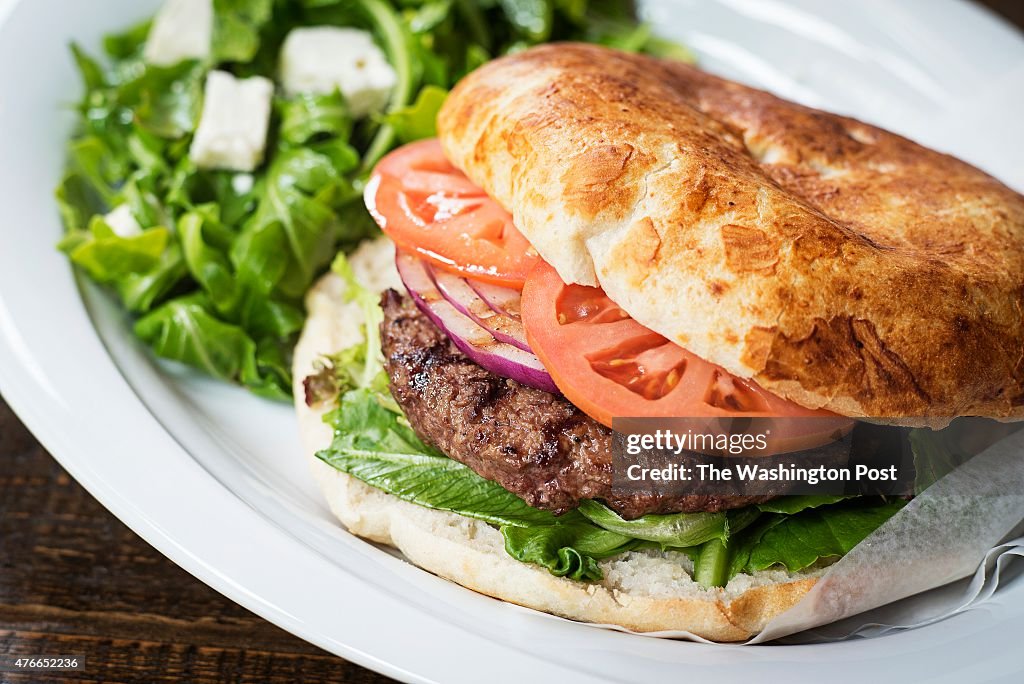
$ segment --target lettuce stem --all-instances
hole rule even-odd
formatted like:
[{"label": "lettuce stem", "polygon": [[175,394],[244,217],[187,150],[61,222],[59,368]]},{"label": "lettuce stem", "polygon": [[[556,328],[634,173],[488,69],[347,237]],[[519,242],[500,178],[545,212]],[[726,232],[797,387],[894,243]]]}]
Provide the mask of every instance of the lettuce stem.
[{"label": "lettuce stem", "polygon": [[726,586],[728,578],[728,571],[730,563],[730,551],[726,544],[716,538],[701,545],[699,554],[694,567],[694,580],[705,588]]},{"label": "lettuce stem", "polygon": [[[360,4],[378,30],[378,34],[383,41],[385,50],[396,73],[397,80],[388,109],[393,112],[410,104],[416,87],[415,68],[409,35],[400,18],[391,6],[383,0],[360,0]],[[363,157],[360,173],[368,173],[392,146],[395,138],[395,131],[391,125],[384,123],[377,132]]]}]

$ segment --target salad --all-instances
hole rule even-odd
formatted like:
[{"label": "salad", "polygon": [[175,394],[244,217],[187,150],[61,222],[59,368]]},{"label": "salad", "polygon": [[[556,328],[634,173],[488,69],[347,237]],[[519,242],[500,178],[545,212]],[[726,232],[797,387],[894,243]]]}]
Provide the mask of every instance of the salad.
[{"label": "salad", "polygon": [[85,87],[76,131],[68,146],[68,168],[56,194],[66,233],[58,246],[88,278],[109,288],[133,318],[135,335],[160,357],[186,364],[217,378],[239,383],[258,395],[286,399],[290,393],[290,353],[304,321],[303,295],[340,249],[348,250],[377,231],[360,198],[370,168],[394,146],[434,135],[434,119],[450,87],[465,74],[494,57],[551,40],[582,40],[686,59],[686,49],[657,38],[636,18],[629,0],[168,0],[154,19],[106,37],[99,57],[74,44],[71,49]]}]

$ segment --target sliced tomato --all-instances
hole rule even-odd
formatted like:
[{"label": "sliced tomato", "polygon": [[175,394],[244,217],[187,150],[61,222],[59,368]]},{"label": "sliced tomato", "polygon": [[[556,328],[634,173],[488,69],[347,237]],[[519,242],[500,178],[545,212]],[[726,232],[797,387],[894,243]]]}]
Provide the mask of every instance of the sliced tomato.
[{"label": "sliced tomato", "polygon": [[782,398],[695,355],[635,321],[599,288],[565,284],[552,266],[542,261],[533,270],[526,281],[521,304],[522,316],[530,346],[552,376],[560,391],[574,404],[598,421],[610,427],[614,418],[689,418],[712,417],[814,418],[825,420],[780,422],[773,441],[787,451],[823,443],[852,427],[852,421],[826,411],[809,409]]},{"label": "sliced tomato", "polygon": [[365,192],[366,205],[381,228],[399,247],[416,253],[441,267],[478,280],[521,289],[529,272],[539,260],[536,252],[514,225],[510,214],[446,160],[438,140],[432,139],[409,144],[389,153],[376,167]]}]

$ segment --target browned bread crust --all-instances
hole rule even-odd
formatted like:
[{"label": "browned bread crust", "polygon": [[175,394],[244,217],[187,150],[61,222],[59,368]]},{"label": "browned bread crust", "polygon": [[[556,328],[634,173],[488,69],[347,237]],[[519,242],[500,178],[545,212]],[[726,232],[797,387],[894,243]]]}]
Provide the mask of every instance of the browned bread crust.
[{"label": "browned bread crust", "polygon": [[566,281],[600,285],[637,320],[697,354],[804,406],[828,408],[844,415],[911,418],[908,422],[937,423],[956,415],[1024,418],[1024,197],[971,166],[860,121],[803,107],[681,64],[586,45],[558,44],[535,48],[485,65],[458,84],[439,115],[439,135],[449,159],[513,213],[517,225]]}]

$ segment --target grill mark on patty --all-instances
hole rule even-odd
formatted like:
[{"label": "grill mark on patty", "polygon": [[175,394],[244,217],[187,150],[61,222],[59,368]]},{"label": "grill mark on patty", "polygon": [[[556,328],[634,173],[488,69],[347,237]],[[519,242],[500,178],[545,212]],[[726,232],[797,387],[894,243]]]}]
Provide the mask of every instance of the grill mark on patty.
[{"label": "grill mark on patty", "polygon": [[383,293],[382,347],[392,392],[418,436],[454,459],[519,496],[532,506],[561,513],[574,509],[582,499],[601,499],[627,520],[651,513],[717,511],[763,501],[772,497],[696,495],[668,496],[641,494],[618,497],[612,496],[612,431],[589,417],[563,397],[525,386],[489,372],[470,360],[406,297],[391,289]]}]

